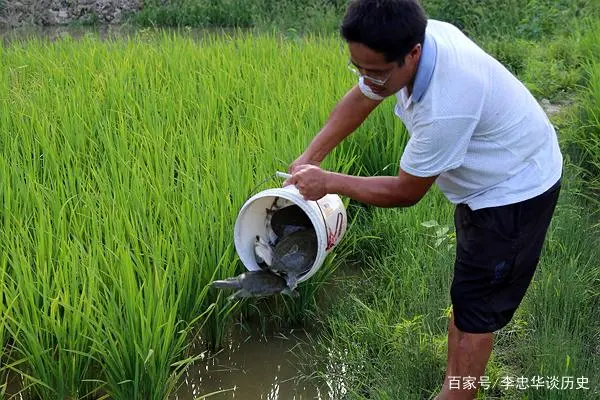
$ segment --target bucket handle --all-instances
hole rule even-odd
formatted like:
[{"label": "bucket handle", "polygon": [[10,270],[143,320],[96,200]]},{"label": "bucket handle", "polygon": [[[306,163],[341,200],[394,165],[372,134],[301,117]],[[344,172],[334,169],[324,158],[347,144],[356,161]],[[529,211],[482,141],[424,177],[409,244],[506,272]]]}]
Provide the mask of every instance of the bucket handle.
[{"label": "bucket handle", "polygon": [[276,171],[275,175],[280,178],[284,179],[288,179],[292,177],[292,175],[290,174],[278,171]]},{"label": "bucket handle", "polygon": [[291,175],[283,172],[277,171],[274,175],[270,175],[258,184],[251,190],[251,194],[256,192],[257,189],[263,185],[268,181],[273,179],[277,177],[284,179],[287,179],[291,177]]}]

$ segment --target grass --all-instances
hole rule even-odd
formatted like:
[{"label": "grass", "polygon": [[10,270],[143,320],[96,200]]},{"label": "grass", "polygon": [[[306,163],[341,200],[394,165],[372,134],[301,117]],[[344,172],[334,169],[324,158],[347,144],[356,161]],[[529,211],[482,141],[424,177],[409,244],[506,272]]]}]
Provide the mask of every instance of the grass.
[{"label": "grass", "polygon": [[[250,2],[242,0],[218,0],[214,1],[200,0],[151,0],[145,2],[141,10],[130,17],[130,21],[135,25],[146,26],[240,27],[247,28],[289,30],[300,32],[316,32],[331,33],[336,32],[344,12],[347,0],[309,0],[305,1],[291,0],[259,0]],[[595,0],[529,0],[525,1],[513,0],[421,0],[428,15],[432,18],[445,20],[454,24],[473,36],[491,36],[495,38],[516,37],[528,40],[537,40],[559,34],[569,33],[571,27],[584,17],[600,15],[600,7]]]},{"label": "grass", "polygon": [[211,1],[205,0],[172,0],[166,1],[152,0],[146,2],[140,11],[130,16],[130,20],[133,24],[141,26],[150,26],[227,27],[269,29],[274,27],[283,30],[307,32],[330,32],[335,31],[346,0],[310,0],[306,1],[284,0],[258,0],[254,1],[234,0]]},{"label": "grass", "polygon": [[578,144],[582,152],[583,164],[586,169],[586,174],[585,179],[589,181],[592,191],[592,198],[600,205],[597,195],[600,191],[600,114],[598,110],[600,109],[600,62],[592,62],[585,67],[589,81],[589,85],[583,94],[584,98],[584,119],[585,123],[578,132],[577,139]]},{"label": "grass", "polygon": [[584,17],[598,17],[600,12],[599,4],[593,0],[528,0],[524,1],[512,0],[460,0],[451,2],[443,0],[423,0],[422,2],[431,17],[445,20],[452,23],[473,37],[491,36],[497,38],[504,38],[509,37],[531,40],[538,40],[549,37],[561,36],[569,33]]},{"label": "grass", "polygon": [[343,291],[348,294],[338,301],[326,314],[327,326],[320,341],[318,354],[329,355],[332,359],[316,359],[314,364],[344,366],[343,374],[337,377],[343,382],[350,398],[417,398],[425,393],[424,389],[433,387],[438,383],[444,352],[442,335],[446,322],[445,316],[448,309],[448,287],[451,275],[452,256],[445,246],[435,247],[435,238],[430,230],[421,224],[425,221],[435,220],[443,226],[451,223],[451,207],[445,203],[438,190],[411,210],[373,210],[372,218],[364,233],[381,238],[376,252],[362,264],[362,278],[357,282],[352,280]]}]

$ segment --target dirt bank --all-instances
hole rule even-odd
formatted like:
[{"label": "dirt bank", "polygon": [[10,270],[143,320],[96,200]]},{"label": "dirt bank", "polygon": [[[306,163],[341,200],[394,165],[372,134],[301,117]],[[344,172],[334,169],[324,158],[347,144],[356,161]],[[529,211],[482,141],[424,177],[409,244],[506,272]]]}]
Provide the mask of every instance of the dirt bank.
[{"label": "dirt bank", "polygon": [[0,27],[7,28],[33,24],[46,26],[61,25],[73,23],[83,23],[96,22],[105,24],[120,23],[126,14],[140,9],[143,0],[4,0],[0,0]]}]

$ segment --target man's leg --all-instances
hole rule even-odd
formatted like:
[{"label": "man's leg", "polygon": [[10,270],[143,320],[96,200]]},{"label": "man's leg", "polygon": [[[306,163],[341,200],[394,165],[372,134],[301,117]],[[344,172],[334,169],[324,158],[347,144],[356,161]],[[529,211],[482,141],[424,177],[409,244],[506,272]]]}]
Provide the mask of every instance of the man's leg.
[{"label": "man's leg", "polygon": [[[484,374],[486,365],[489,359],[493,345],[493,333],[473,334],[460,331],[454,324],[453,312],[448,323],[448,360],[445,380],[441,392],[436,398],[438,400],[470,400],[475,398],[479,380]],[[470,377],[474,379],[475,387],[469,389],[469,385],[465,385],[464,377]]]},{"label": "man's leg", "polygon": [[533,277],[541,252],[547,230],[557,202],[560,189],[560,180],[550,189],[541,195],[525,201],[504,206],[486,208],[474,211],[464,204],[457,205],[455,213],[457,248],[451,294],[453,310],[448,329],[448,361],[445,381],[437,400],[474,399],[477,389],[462,390],[468,376],[475,384],[484,373],[493,345],[493,333],[508,324],[522,300]]}]

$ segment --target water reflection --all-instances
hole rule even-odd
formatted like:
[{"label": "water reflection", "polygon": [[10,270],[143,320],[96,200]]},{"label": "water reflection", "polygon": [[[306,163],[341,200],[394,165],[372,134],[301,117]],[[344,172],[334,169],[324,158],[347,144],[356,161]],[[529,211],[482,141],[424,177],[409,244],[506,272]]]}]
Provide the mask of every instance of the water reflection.
[{"label": "water reflection", "polygon": [[0,36],[7,45],[15,41],[17,41],[40,38],[47,39],[52,41],[62,39],[68,37],[75,39],[83,38],[87,35],[93,35],[103,39],[125,37],[135,32],[133,28],[125,25],[119,26],[102,25],[100,26],[53,26],[49,27],[41,26],[30,26],[14,28],[8,28],[0,29]]},{"label": "water reflection", "polygon": [[203,354],[203,359],[199,360],[187,372],[178,391],[170,398],[174,400],[208,399],[213,400],[238,399],[249,400],[339,400],[347,393],[340,378],[345,370],[338,365],[326,367],[326,373],[332,372],[336,379],[327,379],[326,384],[321,387],[300,379],[299,359],[297,355],[298,347],[307,339],[303,332],[294,332],[290,335],[273,337],[265,340],[250,339],[242,340],[231,339],[225,349],[213,355]]},{"label": "water reflection", "polygon": [[344,380],[347,372],[347,365],[338,361],[345,359],[339,354],[334,354],[333,350],[328,350],[328,354],[326,366],[326,377],[325,381],[327,386],[329,399],[339,399],[344,397],[347,393],[347,392]]},{"label": "water reflection", "polygon": [[14,28],[0,28],[0,37],[6,47],[12,43],[26,41],[30,39],[41,39],[54,41],[66,38],[79,39],[89,36],[93,36],[102,40],[115,40],[136,37],[159,37],[165,33],[176,33],[194,39],[201,39],[207,36],[218,35],[233,37],[238,35],[251,34],[251,30],[227,28],[188,28],[190,27],[176,28],[163,27],[157,28],[141,28],[128,25],[101,25],[97,26],[30,26]]}]

